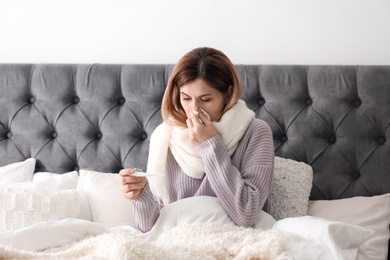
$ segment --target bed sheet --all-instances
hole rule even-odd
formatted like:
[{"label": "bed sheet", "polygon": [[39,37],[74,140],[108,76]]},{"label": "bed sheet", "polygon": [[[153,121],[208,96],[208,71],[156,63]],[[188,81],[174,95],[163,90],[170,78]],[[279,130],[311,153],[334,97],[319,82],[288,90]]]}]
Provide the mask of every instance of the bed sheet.
[{"label": "bed sheet", "polygon": [[262,211],[254,228],[237,227],[230,219],[219,204],[216,198],[208,197],[195,197],[178,201],[167,206],[163,209],[157,222],[150,232],[144,233],[130,226],[120,226],[113,228],[107,228],[98,223],[74,218],[43,222],[22,229],[4,232],[0,236],[0,258],[20,258],[39,259],[43,258],[58,259],[70,258],[85,259],[103,258],[116,259],[217,259],[246,259],[250,258],[273,259],[355,259],[358,247],[373,235],[373,231],[361,227],[310,216],[289,218],[276,221],[267,213]]}]

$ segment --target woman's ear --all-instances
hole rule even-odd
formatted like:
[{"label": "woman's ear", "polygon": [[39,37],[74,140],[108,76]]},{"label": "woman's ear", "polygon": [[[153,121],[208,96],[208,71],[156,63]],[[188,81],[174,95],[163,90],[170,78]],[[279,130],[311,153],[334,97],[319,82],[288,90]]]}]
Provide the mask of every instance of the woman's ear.
[{"label": "woman's ear", "polygon": [[233,86],[229,86],[227,92],[225,94],[225,105],[228,104],[232,96],[233,92]]}]

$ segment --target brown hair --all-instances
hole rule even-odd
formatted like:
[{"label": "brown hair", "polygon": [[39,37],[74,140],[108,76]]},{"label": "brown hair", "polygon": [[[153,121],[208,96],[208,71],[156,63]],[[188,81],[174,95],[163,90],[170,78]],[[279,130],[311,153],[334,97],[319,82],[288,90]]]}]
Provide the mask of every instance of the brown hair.
[{"label": "brown hair", "polygon": [[224,112],[230,109],[239,99],[241,95],[241,84],[238,73],[235,67],[226,55],[222,52],[213,48],[203,47],[194,49],[183,56],[176,65],[169,79],[168,84],[163,97],[162,106],[162,116],[164,121],[169,124],[172,125],[186,126],[186,114],[180,103],[180,87],[199,79],[206,81],[210,86],[224,94],[228,92],[230,86],[232,86],[232,92],[231,97],[225,107]]}]

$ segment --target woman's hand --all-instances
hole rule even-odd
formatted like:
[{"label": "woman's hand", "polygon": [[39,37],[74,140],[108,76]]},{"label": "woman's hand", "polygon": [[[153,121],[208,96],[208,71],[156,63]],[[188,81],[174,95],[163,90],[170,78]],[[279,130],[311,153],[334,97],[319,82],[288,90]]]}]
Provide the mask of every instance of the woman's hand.
[{"label": "woman's hand", "polygon": [[147,181],[146,177],[140,177],[130,176],[135,173],[134,169],[129,168],[127,169],[122,169],[119,173],[121,177],[122,192],[124,195],[124,197],[130,200],[134,200],[138,198],[142,192],[147,183]]},{"label": "woman's hand", "polygon": [[[194,145],[198,145],[204,142],[210,138],[218,134],[218,133],[214,125],[203,113],[199,111],[198,116],[191,112],[189,118],[187,118],[186,123],[188,127],[189,131],[189,141],[193,143]],[[202,122],[199,121],[200,118]]]}]

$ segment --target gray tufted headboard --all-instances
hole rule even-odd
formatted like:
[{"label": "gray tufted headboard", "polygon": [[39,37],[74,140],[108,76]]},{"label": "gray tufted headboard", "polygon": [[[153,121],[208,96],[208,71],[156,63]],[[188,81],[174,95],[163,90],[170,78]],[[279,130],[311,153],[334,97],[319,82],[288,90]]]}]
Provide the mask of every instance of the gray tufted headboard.
[{"label": "gray tufted headboard", "polygon": [[[54,64],[0,64],[0,166],[32,157],[37,159],[37,171],[47,171],[61,173],[82,168],[114,173],[125,167],[146,168],[150,134],[161,121],[160,106],[166,84],[173,65],[154,65]],[[314,177],[311,199],[331,199],[351,197],[357,195],[370,196],[390,192],[390,66],[310,66],[292,65],[288,66],[248,65],[237,65],[243,84],[243,98],[258,117],[268,122],[274,133],[275,155],[309,163],[314,168]]]}]

